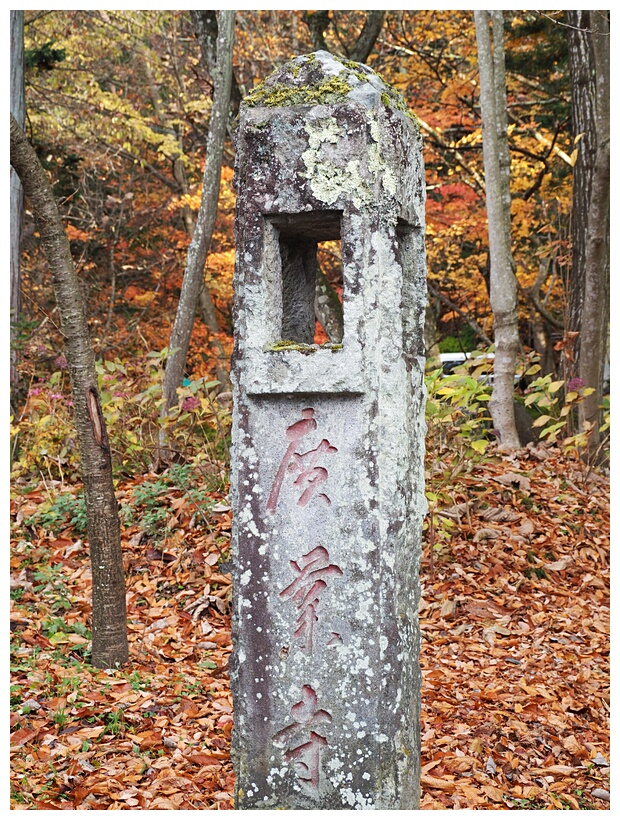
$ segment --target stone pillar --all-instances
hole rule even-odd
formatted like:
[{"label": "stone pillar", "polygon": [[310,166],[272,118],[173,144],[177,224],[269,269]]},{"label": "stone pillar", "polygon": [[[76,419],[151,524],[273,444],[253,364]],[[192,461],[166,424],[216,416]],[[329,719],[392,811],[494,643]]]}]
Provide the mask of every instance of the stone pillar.
[{"label": "stone pillar", "polygon": [[[419,707],[420,693],[418,605],[423,495],[424,416],[423,331],[426,297],[424,237],[424,175],[419,130],[400,96],[368,68],[321,51],[291,60],[249,95],[241,108],[237,152],[237,238],[232,479],[234,575],[233,655],[231,677],[235,709],[233,748],[238,809],[415,809],[419,801]],[[314,309],[317,242],[340,239],[342,259],[344,330],[342,344],[314,344]]]}]

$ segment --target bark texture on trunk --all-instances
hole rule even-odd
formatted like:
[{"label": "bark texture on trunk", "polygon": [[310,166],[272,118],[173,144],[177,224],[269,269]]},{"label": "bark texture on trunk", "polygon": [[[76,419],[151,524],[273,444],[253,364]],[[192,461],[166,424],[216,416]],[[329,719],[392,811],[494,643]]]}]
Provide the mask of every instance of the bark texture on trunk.
[{"label": "bark texture on trunk", "polygon": [[79,283],[72,260],[69,245],[50,184],[36,154],[15,119],[11,115],[10,138],[10,160],[21,180],[32,209],[44,252],[49,265],[60,317],[71,381],[87,515],[88,534],[92,569],[92,661],[95,666],[107,668],[122,664],[128,660],[125,590],[118,511],[113,487],[111,457],[97,386],[94,356],[91,346]]},{"label": "bark texture on trunk", "polygon": [[[572,260],[567,286],[568,300],[565,326],[568,333],[579,333],[584,304],[586,251],[588,224],[588,212],[591,195],[591,183],[596,151],[596,120],[595,69],[592,42],[587,30],[591,28],[591,12],[587,10],[567,10],[566,15],[569,58],[572,106],[571,111],[573,141],[578,152],[573,171],[572,208],[571,212]],[[577,334],[564,357],[564,375],[567,380],[578,375],[581,340]]]},{"label": "bark texture on trunk", "polygon": [[[517,357],[520,347],[518,332],[517,305],[517,283],[513,267],[510,245],[509,157],[506,134],[506,102],[503,33],[503,16],[501,12],[475,11],[475,19],[480,79],[480,94],[489,242],[491,267],[490,280],[490,297],[494,320],[495,342],[494,381],[490,411],[502,445],[508,448],[519,448],[520,443],[514,417],[514,378]],[[493,49],[489,23],[493,21]],[[500,147],[502,140],[507,143]]]},{"label": "bark texture on trunk", "polygon": [[179,303],[169,346],[171,353],[167,361],[164,378],[164,412],[178,401],[176,391],[182,384],[194,319],[204,285],[204,268],[217,213],[222,157],[230,104],[235,12],[230,10],[222,10],[218,14],[217,59],[214,74],[214,96],[206,148],[206,156],[201,203],[188,253]]},{"label": "bark texture on trunk", "polygon": [[342,343],[344,328],[343,306],[335,291],[319,265],[317,264],[314,307],[315,316],[324,329],[326,334],[329,338],[330,342],[338,344]]},{"label": "bark texture on trunk", "polygon": [[[217,335],[220,331],[212,298],[206,286],[201,290],[199,302],[202,320],[210,332],[210,344],[216,356],[216,376],[224,387],[228,382],[228,373],[225,365],[226,355],[222,344]],[[180,150],[184,150],[182,136],[178,135],[174,123],[167,119],[165,112],[161,105],[159,89],[154,79],[148,60],[148,55],[144,52],[143,59],[152,103],[161,125],[177,136]],[[193,21],[203,21],[204,17],[215,20],[215,32],[202,23],[201,32],[200,38],[203,63],[206,59],[203,39],[213,47],[208,52],[215,62],[215,47],[217,36],[216,11],[199,11],[190,13]],[[189,188],[185,164],[179,155],[173,161],[173,175],[181,193],[185,195],[189,193]],[[186,202],[181,211],[186,234],[192,239],[195,228],[195,220],[192,208]],[[210,73],[214,66],[209,66]]]},{"label": "bark texture on trunk", "polygon": [[[362,30],[354,44],[349,46],[341,41],[341,45],[346,56],[353,61],[365,63],[369,56],[382,29],[385,17],[385,10],[367,10],[366,16]],[[331,23],[330,10],[304,11],[303,19],[309,29],[313,44],[315,50],[330,50],[325,38],[325,33]]]},{"label": "bark texture on trunk", "polygon": [[[19,321],[21,312],[21,239],[23,219],[23,189],[17,172],[11,166],[10,175],[10,289],[11,333],[11,382],[15,382],[17,378],[16,366],[17,360],[17,353],[14,347],[15,338],[14,327]],[[25,120],[24,55],[24,10],[10,10],[10,84],[10,103],[11,113],[22,130]]]},{"label": "bark texture on trunk", "polygon": [[[190,10],[190,17],[193,29],[201,50],[202,62],[212,80],[216,69],[217,61],[217,41],[218,31],[217,12],[213,10]],[[243,95],[237,81],[233,69],[231,79],[230,117],[231,121],[237,116]]]},{"label": "bark texture on trunk", "polygon": [[589,449],[595,451],[599,443],[599,407],[602,397],[603,369],[605,357],[609,316],[609,230],[610,208],[610,48],[608,11],[591,11],[590,24],[592,30],[589,34],[594,60],[595,128],[596,148],[590,182],[590,194],[587,215],[587,225],[583,289],[584,293],[580,327],[579,375],[587,387],[594,388],[595,392],[585,398],[579,409],[580,429],[590,427]]}]

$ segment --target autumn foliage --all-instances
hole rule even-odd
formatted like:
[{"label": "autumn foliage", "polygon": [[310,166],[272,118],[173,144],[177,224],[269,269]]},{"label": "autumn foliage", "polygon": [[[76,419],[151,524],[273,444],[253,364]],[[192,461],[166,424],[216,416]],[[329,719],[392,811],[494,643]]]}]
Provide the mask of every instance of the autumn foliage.
[{"label": "autumn foliage", "polygon": [[[22,313],[18,326],[18,377],[12,400],[11,711],[12,809],[232,809],[233,777],[229,751],[233,716],[227,673],[230,650],[230,516],[227,476],[231,396],[218,393],[212,338],[232,352],[232,276],[234,264],[234,123],[231,119],[222,172],[218,217],[204,273],[219,327],[197,316],[179,403],[162,419],[162,377],[200,186],[212,93],[186,11],[25,11],[27,133],[53,183],[83,289],[117,484],[127,591],[130,664],[121,670],[98,670],[90,665],[90,573],[67,369],[49,278],[29,211],[23,228]],[[543,438],[511,456],[498,452],[485,408],[489,395],[484,368],[444,380],[434,360],[428,374],[427,492],[429,503],[422,570],[422,808],[607,809],[609,770],[609,483],[605,472],[578,458],[584,444],[573,427],[574,409],[584,398],[583,384],[564,384],[558,368],[571,340],[537,313],[529,292],[548,265],[541,295],[549,312],[561,318],[566,307],[572,165],[578,149],[570,140],[570,94],[563,34],[548,15],[506,11],[513,247],[519,290],[519,322],[523,354],[518,398]],[[471,325],[493,337],[488,291],[487,242],[474,24],[471,11],[389,11],[368,63],[399,90],[419,119],[424,139],[427,191],[427,253],[434,335],[442,351],[485,347]],[[246,93],[283,60],[315,49],[302,11],[238,11],[234,67],[237,89]],[[364,11],[333,11],[326,45],[343,54],[363,25]],[[174,459],[162,464],[157,449],[162,426],[175,445]]]}]

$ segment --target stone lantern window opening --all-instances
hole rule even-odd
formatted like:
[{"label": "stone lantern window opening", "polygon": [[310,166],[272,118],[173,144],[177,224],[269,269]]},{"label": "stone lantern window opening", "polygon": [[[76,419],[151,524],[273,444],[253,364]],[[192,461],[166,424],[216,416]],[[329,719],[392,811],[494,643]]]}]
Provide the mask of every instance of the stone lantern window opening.
[{"label": "stone lantern window opening", "polygon": [[285,340],[299,344],[312,345],[325,341],[325,335],[315,318],[315,299],[318,265],[322,268],[341,304],[345,288],[341,250],[341,224],[342,212],[326,210],[273,215],[266,218],[276,230],[271,234],[277,236],[280,266],[281,304],[280,338],[274,341]]}]

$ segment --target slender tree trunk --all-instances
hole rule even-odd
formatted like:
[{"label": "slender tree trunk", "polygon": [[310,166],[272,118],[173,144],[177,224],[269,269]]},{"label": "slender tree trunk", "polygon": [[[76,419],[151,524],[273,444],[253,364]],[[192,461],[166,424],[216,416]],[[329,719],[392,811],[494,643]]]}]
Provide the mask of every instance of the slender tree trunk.
[{"label": "slender tree trunk", "polygon": [[189,246],[182,288],[169,347],[171,352],[166,364],[164,379],[164,412],[178,401],[176,392],[182,383],[193,324],[201,293],[204,287],[204,267],[217,213],[222,157],[230,103],[235,11],[223,10],[218,13],[218,30],[216,68],[214,75],[214,96],[207,140],[205,165],[201,203],[193,236]]},{"label": "slender tree trunk", "polygon": [[493,34],[493,77],[495,104],[495,128],[497,136],[502,209],[503,213],[503,226],[505,234],[505,242],[509,252],[511,266],[514,272],[516,268],[511,252],[511,206],[510,183],[510,157],[508,141],[508,125],[504,44],[503,11],[489,11]]},{"label": "slender tree trunk", "polygon": [[[220,331],[212,298],[206,285],[201,291],[199,302],[202,320],[210,332],[210,344],[216,357],[216,374],[217,378],[223,386],[228,384],[228,373],[225,365],[226,355],[222,344],[217,335]],[[172,133],[176,133],[173,123],[168,121],[159,99],[159,89],[154,79],[150,66],[148,55],[144,49],[143,58],[151,100],[160,123]],[[178,157],[173,160],[173,175],[183,195],[188,194],[189,190],[185,165],[182,158]],[[186,202],[181,211],[186,232],[191,240],[193,236],[196,225],[192,209]],[[210,15],[216,21],[216,11],[205,12],[197,11],[192,13],[192,20],[202,20],[203,15]],[[178,135],[179,149],[183,150],[182,136]],[[214,44],[217,37],[217,22],[215,23]],[[204,49],[202,55],[204,61]]]},{"label": "slender tree trunk", "polygon": [[[23,189],[18,174],[11,166],[10,175],[10,284],[11,336],[11,383],[17,382],[17,351],[15,347],[15,326],[19,323],[21,311],[21,241],[23,217]],[[24,10],[10,10],[11,48],[11,80],[10,103],[11,113],[22,130],[25,122],[24,55]]]},{"label": "slender tree trunk", "polygon": [[[356,62],[365,63],[369,56],[381,31],[385,17],[385,10],[367,10],[363,27],[355,43],[351,45],[342,43],[344,54],[350,59]],[[325,38],[325,33],[331,22],[329,10],[304,11],[303,20],[309,28],[314,48],[318,50],[330,50]]]},{"label": "slender tree trunk", "polygon": [[587,32],[591,27],[591,12],[587,10],[566,10],[567,32],[571,88],[571,102],[572,135],[577,154],[573,170],[572,203],[571,213],[572,257],[567,286],[568,298],[566,322],[569,343],[565,345],[564,360],[564,377],[568,380],[578,375],[581,344],[580,334],[585,295],[586,251],[588,224],[588,212],[591,196],[591,184],[596,152],[596,109],[595,64],[591,38]]},{"label": "slender tree trunk", "polygon": [[331,343],[339,344],[343,341],[344,325],[343,307],[337,294],[318,264],[317,265],[314,310],[316,319],[320,322]]},{"label": "slender tree trunk", "polygon": [[220,331],[214,304],[209,290],[205,284],[200,293],[199,303],[202,320],[209,330],[210,334],[209,342],[211,347],[215,354],[215,361],[216,377],[220,384],[222,389],[226,390],[230,385],[229,375],[226,365],[227,357],[222,343],[216,334]]},{"label": "slender tree trunk", "polygon": [[[520,448],[514,413],[514,378],[519,347],[517,308],[517,285],[510,248],[510,220],[509,161],[506,131],[506,101],[502,12],[475,11],[475,19],[480,77],[480,101],[481,109],[491,274],[490,298],[494,317],[495,343],[494,382],[490,411],[502,445],[508,448]],[[493,23],[493,50],[491,44],[490,19]]]},{"label": "slender tree trunk", "polygon": [[351,60],[358,62],[365,63],[369,56],[382,29],[385,17],[385,10],[370,10],[366,12],[366,19],[362,30],[355,44],[348,54]]},{"label": "slender tree trunk", "polygon": [[590,185],[585,254],[584,296],[580,329],[579,375],[587,387],[593,388],[595,392],[585,398],[579,409],[580,429],[590,428],[589,448],[593,453],[599,445],[599,407],[602,397],[603,370],[607,340],[609,301],[609,230],[610,208],[610,51],[608,11],[591,11],[590,16],[591,26],[594,30],[588,35],[591,39],[595,70],[595,124],[596,150]]},{"label": "slender tree trunk", "polygon": [[[217,12],[213,10],[190,10],[190,17],[193,29],[201,50],[201,60],[209,76],[213,77],[217,62],[217,41],[218,31]],[[230,119],[233,120],[237,116],[242,99],[242,94],[233,70],[231,80],[231,92]]]},{"label": "slender tree trunk", "polygon": [[94,356],[91,346],[80,288],[71,256],[69,245],[58,211],[54,195],[45,173],[33,149],[13,116],[11,115],[10,138],[10,161],[20,178],[33,211],[43,250],[49,265],[60,317],[70,375],[85,497],[92,572],[92,661],[95,666],[106,668],[122,664],[128,659],[125,591],[118,510],[113,487],[111,457],[97,386]]}]

